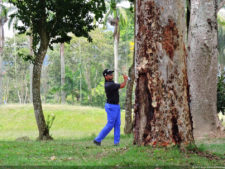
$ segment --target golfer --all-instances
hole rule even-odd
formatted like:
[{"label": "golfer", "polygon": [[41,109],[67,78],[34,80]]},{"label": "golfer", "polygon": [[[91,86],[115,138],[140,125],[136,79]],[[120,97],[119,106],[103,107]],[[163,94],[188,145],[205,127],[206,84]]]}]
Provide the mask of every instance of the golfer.
[{"label": "golfer", "polygon": [[113,78],[113,73],[114,71],[107,69],[106,68],[103,72],[103,75],[105,79],[105,91],[107,99],[105,106],[105,108],[107,115],[107,122],[106,126],[102,129],[98,136],[95,138],[93,142],[97,145],[100,146],[102,141],[112,129],[113,127],[114,129],[114,145],[117,146],[119,145],[120,139],[120,128],[121,122],[120,118],[121,116],[120,112],[119,97],[119,89],[124,88],[126,85],[128,78],[128,76],[124,75],[123,74],[124,82],[120,84],[114,83]]}]

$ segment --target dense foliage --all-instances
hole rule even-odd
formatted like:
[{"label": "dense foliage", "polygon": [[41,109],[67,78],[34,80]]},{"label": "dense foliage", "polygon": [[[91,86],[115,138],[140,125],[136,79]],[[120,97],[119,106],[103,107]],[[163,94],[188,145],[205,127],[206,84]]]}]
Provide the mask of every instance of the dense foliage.
[{"label": "dense foliage", "polygon": [[223,68],[225,65],[225,52],[224,54],[225,46],[225,20],[223,16],[218,15],[218,19],[217,17],[218,23],[218,50],[219,52],[218,57],[218,61],[220,68],[220,69],[224,69]]},{"label": "dense foliage", "polygon": [[219,112],[221,111],[224,115],[225,111],[225,68],[224,70],[225,62],[225,52],[224,54],[225,48],[225,20],[223,16],[219,13],[217,18],[218,22],[218,45],[219,53],[218,57],[219,71],[220,72],[218,76],[217,89],[217,111]]},{"label": "dense foliage", "polygon": [[218,85],[217,92],[217,111],[219,112],[221,111],[224,115],[225,111],[225,71],[223,71],[218,77],[218,83],[217,87]]},{"label": "dense foliage", "polygon": [[[66,102],[69,104],[77,104],[97,106],[103,107],[105,102],[104,79],[101,72],[106,68],[113,69],[113,43],[112,32],[100,29],[96,29],[89,34],[94,39],[90,44],[86,38],[79,38],[73,35],[70,44],[65,44],[65,81],[65,85],[61,87],[60,60],[60,45],[58,44],[53,45],[54,50],[48,50],[42,69],[41,88],[41,94],[43,103],[60,103],[61,99],[60,94],[62,88],[66,93]],[[5,103],[30,103],[30,66],[29,62],[26,62],[20,57],[29,54],[29,41],[28,37],[24,35],[16,35],[15,37],[6,39],[4,51],[4,63],[3,89],[4,97],[3,99]],[[130,35],[131,31],[127,31],[128,35],[122,29],[122,36],[119,48],[119,68],[127,70],[132,62],[133,50],[132,35]],[[123,106],[125,99],[125,91],[124,89],[120,91],[121,106]],[[122,76],[120,76],[119,82],[122,82]],[[25,55],[21,55],[22,52]]]},{"label": "dense foliage", "polygon": [[33,39],[33,45],[35,56],[38,48],[37,45],[46,38],[49,43],[49,45],[51,48],[53,43],[59,43],[68,42],[71,40],[71,36],[68,33],[70,32],[79,37],[83,36],[91,40],[91,38],[88,33],[96,27],[93,23],[95,19],[98,20],[103,17],[103,13],[105,10],[105,5],[104,0],[87,0],[89,1],[81,0],[37,0],[9,0],[9,2],[13,4],[17,8],[17,12],[11,14],[11,18],[18,18],[23,24],[22,26],[15,24],[15,28],[21,33],[25,33],[30,28]]},{"label": "dense foliage", "polygon": [[[104,0],[94,0],[82,1],[72,0],[68,1],[64,0],[51,0],[47,1],[43,0],[9,0],[16,8],[10,19],[16,19],[22,21],[23,25],[14,22],[15,27],[21,35],[8,40],[6,46],[4,53],[5,57],[3,62],[4,68],[4,81],[9,83],[4,83],[3,90],[5,94],[3,99],[5,103],[26,103],[30,102],[31,90],[32,66],[22,60],[21,57],[25,60],[32,60],[34,64],[36,59],[29,54],[29,41],[23,33],[33,36],[33,51],[36,58],[41,51],[46,48],[41,48],[42,44],[48,44],[52,50],[48,50],[43,63],[41,82],[41,97],[43,103],[61,103],[61,91],[63,90],[66,94],[66,102],[70,104],[81,104],[99,106],[103,106],[105,101],[104,84],[104,79],[101,72],[106,68],[113,69],[113,33],[109,30],[96,29],[96,21],[102,17],[105,10]],[[133,44],[133,14],[126,19],[130,22],[121,29],[121,39],[119,49],[119,69],[127,70],[131,64],[133,55],[130,44]],[[68,44],[65,43],[65,85],[61,86],[61,74],[60,47],[58,43],[64,42],[71,42]],[[125,100],[125,90],[121,90],[121,105]],[[20,72],[22,65],[25,65],[24,72]],[[18,79],[23,79],[23,83],[18,83]],[[93,41],[89,44],[86,38]],[[119,81],[123,81],[121,76]],[[24,77],[21,77],[23,73]]]},{"label": "dense foliage", "polygon": [[4,49],[3,54],[4,52],[3,59],[3,90],[2,88],[3,95],[3,99],[4,103],[25,103],[30,102],[29,95],[29,85],[30,77],[29,68],[30,64],[29,63],[24,61],[20,56],[28,55],[29,53],[29,47],[28,40],[27,36],[23,35],[17,35],[12,38],[6,40]]}]

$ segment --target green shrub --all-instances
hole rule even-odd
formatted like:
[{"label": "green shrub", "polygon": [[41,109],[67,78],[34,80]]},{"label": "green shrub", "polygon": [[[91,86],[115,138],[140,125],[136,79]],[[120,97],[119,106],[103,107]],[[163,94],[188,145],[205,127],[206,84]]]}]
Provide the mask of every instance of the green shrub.
[{"label": "green shrub", "polygon": [[52,113],[47,115],[46,124],[49,131],[50,131],[51,128],[55,119],[55,115],[56,114]]},{"label": "green shrub", "polygon": [[225,71],[222,71],[220,75],[218,76],[217,91],[217,112],[220,112],[221,111],[224,115],[225,111]]}]

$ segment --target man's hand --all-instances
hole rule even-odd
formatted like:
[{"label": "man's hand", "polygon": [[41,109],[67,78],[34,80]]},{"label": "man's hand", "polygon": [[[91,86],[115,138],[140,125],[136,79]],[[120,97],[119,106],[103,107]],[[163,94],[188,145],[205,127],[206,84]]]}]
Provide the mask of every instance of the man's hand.
[{"label": "man's hand", "polygon": [[120,88],[124,88],[126,85],[128,78],[129,77],[123,74],[124,82],[120,84]]},{"label": "man's hand", "polygon": [[127,81],[128,80],[128,76],[124,74],[123,75],[124,81]]}]

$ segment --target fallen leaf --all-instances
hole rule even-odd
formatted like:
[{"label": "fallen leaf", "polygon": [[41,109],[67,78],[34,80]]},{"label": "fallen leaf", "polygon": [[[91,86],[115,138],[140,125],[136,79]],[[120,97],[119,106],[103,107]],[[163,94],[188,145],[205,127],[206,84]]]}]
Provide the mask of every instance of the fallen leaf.
[{"label": "fallen leaf", "polygon": [[74,158],[70,157],[69,156],[68,160],[72,160]]},{"label": "fallen leaf", "polygon": [[53,161],[54,160],[56,160],[56,156],[52,156],[50,159]]}]

